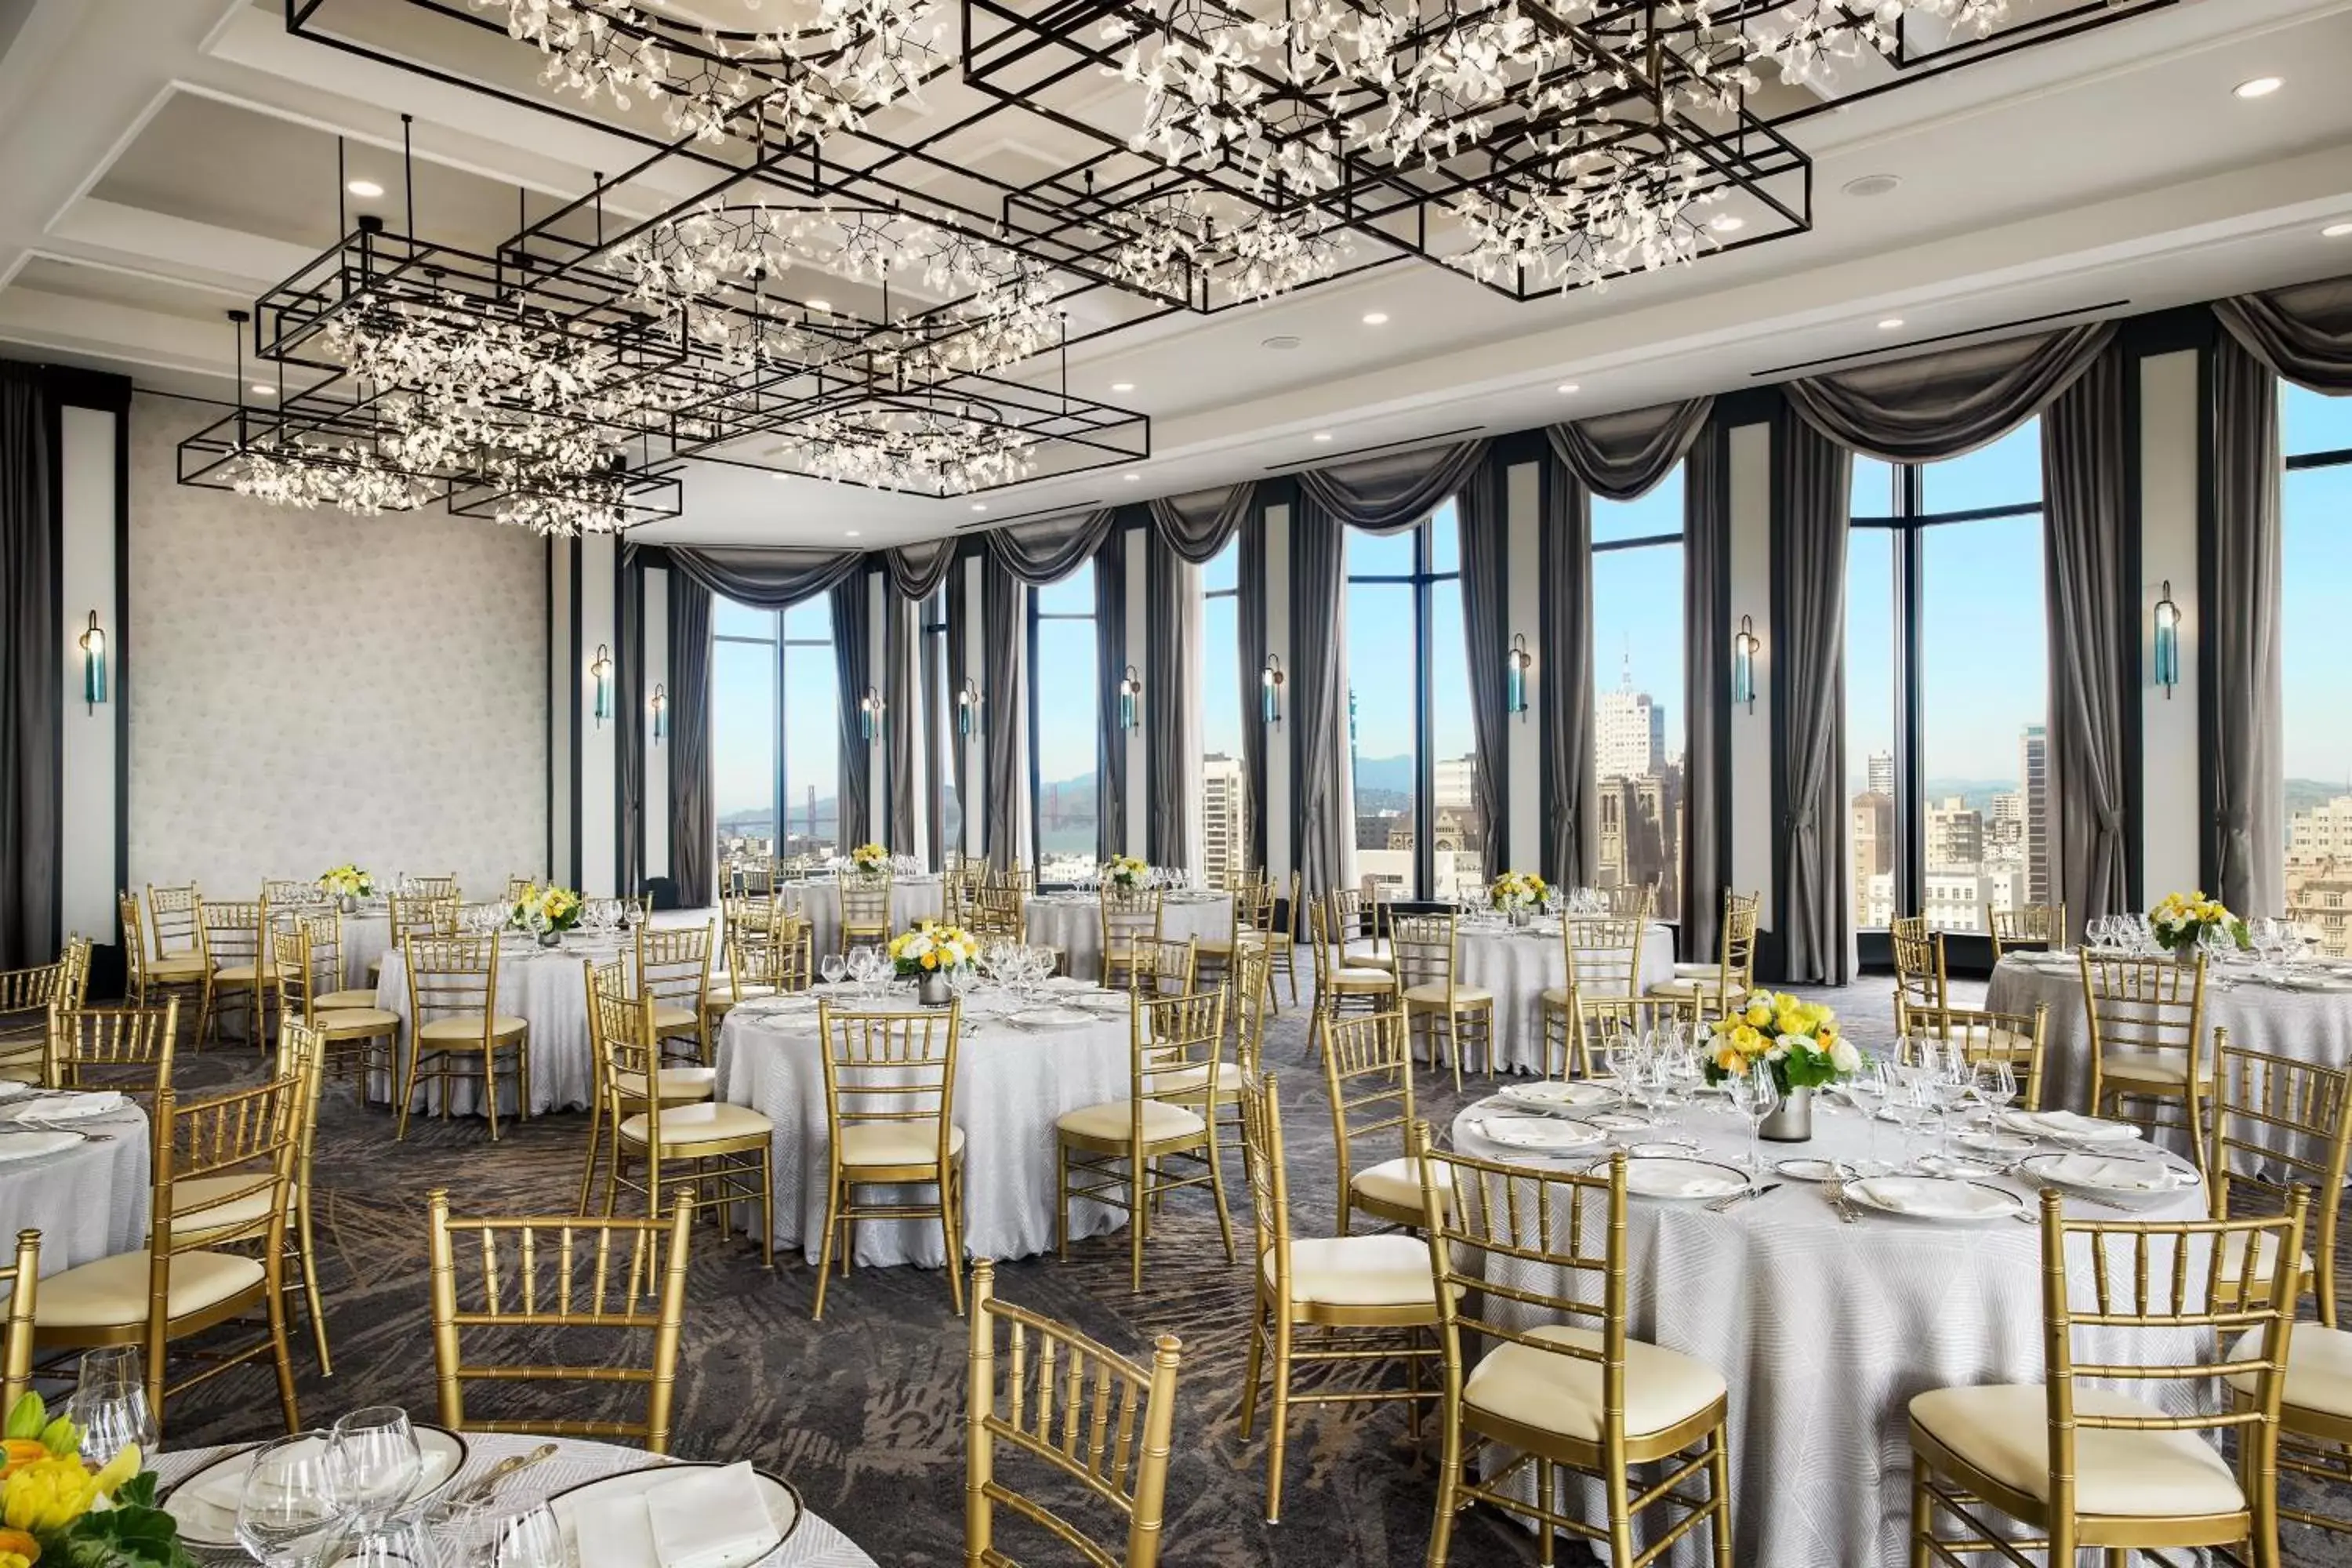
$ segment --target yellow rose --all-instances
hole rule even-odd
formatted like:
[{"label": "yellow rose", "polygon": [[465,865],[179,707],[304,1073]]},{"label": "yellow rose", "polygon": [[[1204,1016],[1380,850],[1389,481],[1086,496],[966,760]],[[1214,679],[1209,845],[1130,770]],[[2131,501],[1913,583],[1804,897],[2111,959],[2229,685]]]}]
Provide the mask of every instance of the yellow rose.
[{"label": "yellow rose", "polygon": [[1714,1057],[1715,1065],[1719,1070],[1728,1073],[1738,1072],[1744,1065],[1742,1057],[1734,1046],[1727,1044],[1717,1049]]},{"label": "yellow rose", "polygon": [[18,1469],[0,1484],[0,1518],[10,1528],[38,1532],[62,1530],[88,1510],[98,1493],[94,1480],[78,1458],[42,1460]]},{"label": "yellow rose", "polygon": [[1732,1037],[1735,1047],[1743,1054],[1752,1054],[1762,1048],[1762,1037],[1755,1027],[1742,1026],[1735,1030]]},{"label": "yellow rose", "polygon": [[1750,1025],[1760,1026],[1771,1021],[1772,1014],[1768,1004],[1759,999],[1749,1004],[1745,1013],[1745,1021]]}]

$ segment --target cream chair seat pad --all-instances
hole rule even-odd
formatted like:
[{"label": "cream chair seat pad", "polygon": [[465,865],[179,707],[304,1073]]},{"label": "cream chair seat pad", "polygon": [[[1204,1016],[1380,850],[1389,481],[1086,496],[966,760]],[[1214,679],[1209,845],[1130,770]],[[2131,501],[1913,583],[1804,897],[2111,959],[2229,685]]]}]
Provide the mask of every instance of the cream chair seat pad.
[{"label": "cream chair seat pad", "polygon": [[696,1032],[699,1026],[699,1019],[695,1009],[670,1003],[656,1001],[653,1008],[653,1023],[656,1032],[665,1035],[675,1032]]},{"label": "cream chair seat pad", "polygon": [[[1365,1307],[1428,1305],[1434,1312],[1435,1298],[1428,1244],[1416,1236],[1375,1235],[1294,1240],[1291,1246],[1290,1299],[1295,1301],[1340,1307]],[[1269,1288],[1274,1283],[1275,1256],[1270,1247],[1262,1259],[1262,1271]]]},{"label": "cream chair seat pad", "polygon": [[[35,1321],[38,1326],[63,1330],[124,1326],[145,1323],[149,1311],[150,1254],[142,1251],[122,1254],[68,1269],[40,1281]],[[257,1259],[226,1253],[199,1251],[181,1253],[171,1258],[167,1306],[168,1317],[178,1319],[208,1310],[266,1282],[264,1265]]]},{"label": "cream chair seat pad", "polygon": [[[1423,1198],[1418,1178],[1406,1157],[1388,1160],[1350,1175],[1350,1190],[1366,1198],[1418,1213],[1423,1209]],[[1450,1209],[1452,1196],[1450,1183],[1441,1183],[1437,1189],[1440,1205]]]},{"label": "cream chair seat pad", "polygon": [[[2165,1053],[2129,1049],[2107,1051],[2101,1056],[2100,1068],[2103,1078],[2109,1082],[2159,1085],[2181,1088],[2187,1084],[2188,1054],[2186,1049]],[[2210,1090],[2213,1081],[2211,1062],[2200,1063],[2200,1088]]]},{"label": "cream chair seat pad", "polygon": [[341,1037],[362,1038],[397,1031],[402,1022],[400,1015],[370,1005],[343,1007],[318,1013],[315,1018],[316,1026],[331,1038]]},{"label": "cream chair seat pad", "polygon": [[[2352,1331],[2327,1329],[2311,1321],[2297,1324],[2291,1334],[2283,1405],[2343,1420],[2352,1419]],[[2230,1350],[2232,1360],[2260,1355],[2260,1330],[2243,1335]],[[2252,1372],[2231,1374],[2227,1382],[2250,1395],[2256,1386],[2256,1376]]]},{"label": "cream chair seat pad", "polygon": [[[840,1155],[844,1166],[904,1166],[933,1163],[939,1155],[936,1120],[921,1122],[854,1123],[841,1129]],[[961,1152],[966,1140],[963,1128],[950,1126],[948,1143],[951,1159]]]},{"label": "cream chair seat pad", "polygon": [[[454,1014],[429,1021],[415,1032],[415,1037],[424,1043],[435,1045],[459,1045],[480,1042],[483,1032],[483,1018],[481,1014]],[[518,1016],[500,1015],[491,1020],[492,1033],[497,1039],[503,1040],[525,1035],[529,1027],[527,1020]]]},{"label": "cream chair seat pad", "polygon": [[[661,1142],[667,1148],[768,1135],[773,1129],[768,1119],[747,1108],[725,1103],[697,1103],[664,1110],[661,1118]],[[648,1118],[641,1112],[622,1121],[619,1131],[622,1139],[642,1143],[646,1140]]]},{"label": "cream chair seat pad", "polygon": [[[1057,1128],[1076,1136],[1097,1141],[1125,1141],[1131,1135],[1133,1101],[1124,1100],[1088,1106],[1066,1113],[1057,1120]],[[1153,1099],[1142,1103],[1142,1131],[1147,1143],[1205,1135],[1206,1125],[1202,1117],[1189,1110]]]},{"label": "cream chair seat pad", "polygon": [[[1407,987],[1402,994],[1405,1002],[1444,1007],[1448,1002],[1448,988],[1444,983],[1431,982]],[[1485,988],[1456,984],[1451,993],[1453,1004],[1458,1008],[1492,1004],[1494,994]]]},{"label": "cream chair seat pad", "polygon": [[[2195,1432],[2076,1428],[2076,1510],[2082,1515],[2157,1518],[2231,1513],[2245,1506],[2238,1481],[2221,1453]],[[2048,1394],[2041,1384],[1939,1388],[1916,1396],[1909,1405],[1910,1419],[1951,1451],[2005,1486],[2045,1502],[2050,1497]],[[2077,1384],[2074,1403],[2078,1415],[2162,1416],[2166,1412],[2129,1396]]]},{"label": "cream chair seat pad", "polygon": [[[1604,1414],[1601,1364],[1513,1342],[1499,1345],[1478,1363],[1464,1384],[1465,1405],[1515,1423],[1591,1443],[1601,1440]],[[1625,1342],[1624,1431],[1634,1437],[1666,1429],[1697,1414],[1727,1393],[1725,1379],[1708,1364],[1662,1347],[1630,1339]],[[1549,1324],[1531,1331],[1531,1338],[1598,1351],[1603,1342],[1599,1331]]]},{"label": "cream chair seat pad", "polygon": [[174,981],[199,978],[205,973],[207,965],[204,956],[198,952],[188,952],[149,959],[146,965],[148,977],[152,980]]},{"label": "cream chair seat pad", "polygon": [[[656,1080],[664,1104],[709,1100],[715,1094],[716,1068],[696,1067],[660,1069]],[[624,1098],[642,1101],[646,1097],[646,1079],[642,1072],[623,1071],[615,1074],[614,1082]]]},{"label": "cream chair seat pad", "polygon": [[[257,1176],[234,1173],[179,1180],[173,1183],[174,1215],[180,1218],[174,1233],[179,1239],[245,1227],[267,1218],[268,1207],[268,1188],[255,1189]],[[289,1214],[295,1211],[298,1189],[289,1182],[286,1188],[286,1205]],[[229,1194],[241,1194],[219,1202]]]},{"label": "cream chair seat pad", "polygon": [[357,1008],[373,1008],[376,1004],[376,992],[370,988],[350,988],[330,991],[312,998],[313,1009],[321,1011]]}]

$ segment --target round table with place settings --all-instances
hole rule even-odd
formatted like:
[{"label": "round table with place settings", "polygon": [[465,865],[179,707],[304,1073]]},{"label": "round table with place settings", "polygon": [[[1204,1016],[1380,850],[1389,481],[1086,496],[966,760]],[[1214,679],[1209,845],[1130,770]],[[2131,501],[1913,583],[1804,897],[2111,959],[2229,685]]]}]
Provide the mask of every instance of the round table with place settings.
[{"label": "round table with place settings", "polygon": [[[2040,1231],[2037,1224],[1948,1222],[1892,1215],[1855,1203],[1848,1223],[1821,1184],[1769,1170],[1779,1161],[1893,1161],[1901,1150],[1902,1130],[1817,1104],[1809,1142],[1762,1145],[1769,1190],[1718,1212],[1697,1199],[1629,1196],[1626,1248],[1630,1335],[1703,1363],[1727,1384],[1735,1561],[1757,1568],[1900,1568],[1908,1562],[1908,1400],[1934,1387],[2040,1381],[2044,1361]],[[1739,1167],[1748,1153],[1748,1126],[1706,1094],[1654,1127],[1597,1137],[1572,1152],[1528,1153],[1479,1131],[1496,1117],[1530,1114],[1501,1098],[1469,1106],[1453,1121],[1454,1147],[1477,1158],[1556,1169],[1581,1169],[1622,1144]],[[2189,1171],[2179,1186],[2136,1202],[2132,1216],[2096,1205],[2069,1211],[2071,1218],[2199,1218],[2205,1201]],[[2078,1354],[2145,1357],[2152,1344],[2077,1331]],[[1988,1169],[1975,1179],[2021,1196],[2025,1213],[2039,1215],[2033,1184]],[[1559,1291],[1561,1280],[1515,1277],[1539,1265],[1489,1261],[1489,1277]],[[1691,1565],[1706,1561],[1703,1531],[1668,1560]]]},{"label": "round table with place settings", "polygon": [[[1049,1252],[1055,1245],[1057,1196],[1056,1121],[1069,1110],[1128,1098],[1130,1075],[1130,1003],[1126,994],[1052,983],[1037,1001],[1016,998],[992,987],[974,987],[964,996],[951,1120],[965,1131],[964,1239],[968,1258],[1013,1258]],[[756,1110],[773,1123],[773,1239],[781,1246],[798,1245],[813,1265],[821,1254],[830,1137],[815,1002],[824,996],[845,1008],[905,1009],[910,999],[900,990],[866,1004],[853,986],[819,986],[809,995],[748,1001],[729,1012],[718,1046],[718,1098]],[[935,1219],[862,1220],[856,1227],[855,1264],[943,1266],[946,1251]],[[1072,1205],[1069,1234],[1076,1239],[1119,1229],[1124,1214],[1105,1205],[1079,1200]],[[1018,1016],[1044,1005],[1058,1016],[1031,1022]],[[928,1202],[929,1188],[908,1190]]]},{"label": "round table with place settings", "polygon": [[[1067,974],[1095,981],[1101,977],[1101,907],[1098,896],[1089,893],[1056,893],[1032,897],[1024,910],[1029,942],[1056,947],[1066,954]],[[1230,894],[1202,891],[1168,893],[1162,900],[1161,933],[1165,941],[1226,940],[1233,934],[1233,907]]]},{"label": "round table with place settings", "polygon": [[[629,956],[632,944],[619,935],[591,937],[574,932],[558,949],[542,949],[528,937],[501,936],[498,963],[496,1013],[528,1021],[532,1114],[589,1108],[594,1087],[584,979],[587,969]],[[403,1020],[395,1067],[404,1075],[411,1041],[409,996],[404,955],[397,949],[384,953],[375,1004]],[[452,1115],[482,1114],[478,1084],[460,1081],[450,1087]],[[371,1099],[394,1100],[398,1085],[377,1075],[368,1087]],[[514,1114],[510,1069],[501,1068],[500,1115]],[[414,1114],[438,1115],[441,1109],[435,1089],[427,1084]]]},{"label": "round table with place settings", "polygon": [[[820,961],[824,954],[839,952],[842,925],[841,889],[835,879],[779,883],[775,891],[783,910],[802,915],[810,920],[813,952]],[[944,910],[943,883],[938,876],[894,878],[890,890],[890,917],[893,932],[904,931],[922,920],[940,920]]]},{"label": "round table with place settings", "polygon": [[149,1117],[141,1107],[119,1095],[46,1091],[18,1088],[0,1103],[0,1249],[13,1264],[15,1236],[24,1228],[42,1232],[40,1266],[43,1276],[137,1249],[146,1241],[152,1209],[152,1152]]},{"label": "round table with place settings", "polygon": [[[1559,921],[1541,919],[1517,929],[1498,921],[1465,919],[1457,925],[1458,984],[1485,989],[1494,996],[1494,1045],[1498,1066],[1511,1070],[1541,1074],[1547,1070],[1544,1056],[1542,992],[1566,985],[1568,962]],[[1634,978],[1636,994],[1674,977],[1674,931],[1669,925],[1650,922],[1643,929]]]}]

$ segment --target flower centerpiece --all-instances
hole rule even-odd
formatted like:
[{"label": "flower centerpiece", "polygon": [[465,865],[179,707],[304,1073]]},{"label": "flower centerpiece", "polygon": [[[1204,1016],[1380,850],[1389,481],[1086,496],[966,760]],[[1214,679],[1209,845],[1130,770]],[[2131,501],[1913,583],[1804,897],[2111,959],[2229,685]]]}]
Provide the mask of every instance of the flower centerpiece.
[{"label": "flower centerpiece", "polygon": [[1549,886],[1540,876],[1533,873],[1505,872],[1488,886],[1487,894],[1490,909],[1508,917],[1515,925],[1525,923],[1532,913],[1542,907],[1549,894]]},{"label": "flower centerpiece", "polygon": [[50,1417],[40,1395],[28,1392],[7,1412],[0,1451],[0,1568],[29,1568],[45,1562],[65,1568],[195,1568],[195,1560],[179,1542],[173,1516],[154,1506],[155,1476],[142,1473],[142,1456],[137,1445],[127,1445],[94,1474],[78,1453],[82,1434],[69,1417]]},{"label": "flower centerpiece", "polygon": [[376,889],[371,874],[352,864],[346,863],[330,868],[318,879],[318,885],[322,893],[334,900],[345,913],[355,910],[359,898],[373,897]]},{"label": "flower centerpiece", "polygon": [[2160,947],[2185,959],[2205,947],[2224,941],[2241,950],[2249,950],[2252,944],[2247,924],[2217,899],[2209,899],[2200,890],[2188,894],[2169,893],[2147,915],[2150,931]]},{"label": "flower centerpiece", "polygon": [[886,873],[890,868],[891,858],[889,850],[881,844],[869,842],[856,846],[850,851],[849,859],[854,869],[861,876],[873,877]]},{"label": "flower centerpiece", "polygon": [[898,978],[917,980],[919,1000],[929,1005],[944,1005],[950,997],[950,979],[973,963],[980,954],[979,941],[960,926],[924,920],[912,929],[893,938],[887,949]]},{"label": "flower centerpiece", "polygon": [[1101,881],[1103,885],[1127,891],[1139,890],[1149,886],[1153,870],[1147,860],[1135,856],[1120,855],[1105,863],[1101,871]]},{"label": "flower centerpiece", "polygon": [[1862,1054],[1842,1033],[1832,1009],[1787,994],[1759,990],[1712,1026],[1712,1043],[1703,1065],[1704,1077],[1709,1084],[1719,1084],[1731,1076],[1752,1071],[1758,1063],[1768,1064],[1782,1103],[1760,1129],[1763,1138],[1799,1142],[1811,1137],[1811,1091],[1845,1080],[1863,1067]]},{"label": "flower centerpiece", "polygon": [[577,926],[583,914],[583,900],[577,892],[551,884],[545,887],[529,885],[512,907],[511,923],[518,928],[535,933],[541,946],[552,948],[560,945],[562,933]]}]

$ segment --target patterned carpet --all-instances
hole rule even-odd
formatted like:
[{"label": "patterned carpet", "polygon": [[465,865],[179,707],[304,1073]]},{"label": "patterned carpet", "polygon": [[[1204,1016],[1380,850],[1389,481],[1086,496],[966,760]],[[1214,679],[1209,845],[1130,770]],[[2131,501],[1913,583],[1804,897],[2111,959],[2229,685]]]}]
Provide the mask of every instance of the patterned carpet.
[{"label": "patterned carpet", "polygon": [[[961,1563],[966,1332],[936,1271],[858,1270],[829,1289],[825,1323],[810,1322],[811,1272],[794,1254],[769,1274],[740,1237],[721,1245],[709,1226],[697,1228],[674,1450],[688,1458],[749,1458],[793,1481],[808,1502],[888,1568]],[[1163,1331],[1185,1342],[1164,1559],[1172,1566],[1420,1563],[1431,1525],[1433,1449],[1408,1440],[1401,1406],[1329,1406],[1294,1416],[1282,1524],[1264,1524],[1265,1431],[1244,1446],[1235,1426],[1250,1300],[1246,1271],[1225,1265],[1205,1194],[1172,1197],[1147,1257],[1146,1292],[1129,1296],[1123,1234],[1074,1245],[1071,1262],[1033,1258],[999,1268],[999,1293],[1138,1354]],[[334,1089],[322,1113],[318,1152],[320,1238],[336,1374],[322,1380],[302,1344],[295,1357],[306,1419],[320,1423],[360,1405],[394,1402],[427,1415],[435,1405],[425,1265],[425,1194],[446,1185],[458,1212],[552,1212],[569,1207],[576,1190],[585,1118],[561,1115],[514,1127],[493,1147],[478,1121],[415,1122],[405,1144],[392,1142],[390,1117]],[[1333,1220],[1331,1131],[1320,1072],[1307,1061],[1303,1015],[1287,1007],[1269,1027],[1265,1062],[1281,1075],[1298,1235],[1329,1234]],[[276,1402],[266,1373],[238,1370],[173,1403],[168,1436],[175,1447],[263,1436],[276,1426]],[[1465,1518],[1455,1534],[1454,1564],[1533,1563],[1532,1536],[1483,1510]],[[1845,992],[1823,993],[1867,1045],[1892,1029],[1886,984],[1874,979]],[[238,1052],[218,1052],[188,1063],[191,1087],[226,1081],[245,1068]],[[1422,1075],[1422,1110],[1441,1126],[1457,1108],[1450,1085]],[[2352,1563],[2296,1531],[2290,1562]],[[1228,1178],[1234,1203],[1246,1204],[1236,1169]]]}]

